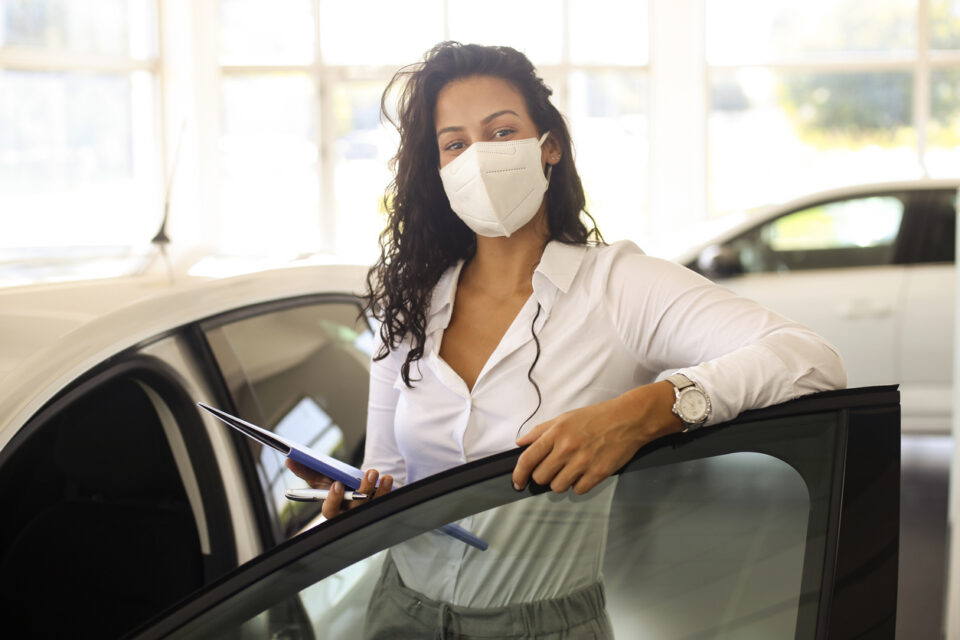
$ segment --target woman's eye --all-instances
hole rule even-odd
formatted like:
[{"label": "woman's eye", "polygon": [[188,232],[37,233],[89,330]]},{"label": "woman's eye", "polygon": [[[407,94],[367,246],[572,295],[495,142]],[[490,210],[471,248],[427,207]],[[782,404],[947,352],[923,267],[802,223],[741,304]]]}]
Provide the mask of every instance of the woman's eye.
[{"label": "woman's eye", "polygon": [[515,132],[515,130],[508,128],[500,129],[494,132],[494,137],[498,138],[502,138],[507,136]]},{"label": "woman's eye", "polygon": [[463,142],[453,142],[444,147],[444,151],[454,151],[459,150],[463,148]]}]

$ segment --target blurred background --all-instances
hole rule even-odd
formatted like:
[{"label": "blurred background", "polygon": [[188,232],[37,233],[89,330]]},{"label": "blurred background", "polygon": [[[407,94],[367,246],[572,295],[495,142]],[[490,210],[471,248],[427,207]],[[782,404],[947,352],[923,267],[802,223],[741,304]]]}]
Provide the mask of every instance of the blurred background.
[{"label": "blurred background", "polygon": [[228,253],[287,254],[321,251],[364,263],[372,259],[383,214],[380,200],[397,138],[379,117],[381,91],[393,73],[442,39],[511,45],[527,53],[555,93],[555,102],[569,119],[591,211],[608,240],[628,238],[652,248],[692,225],[823,189],[861,182],[960,176],[960,3],[956,0],[647,0],[403,0],[282,0],[0,0],[0,252],[19,256],[56,247],[111,247],[148,241],[159,227],[168,185],[170,192],[170,234],[177,244],[208,244]]}]

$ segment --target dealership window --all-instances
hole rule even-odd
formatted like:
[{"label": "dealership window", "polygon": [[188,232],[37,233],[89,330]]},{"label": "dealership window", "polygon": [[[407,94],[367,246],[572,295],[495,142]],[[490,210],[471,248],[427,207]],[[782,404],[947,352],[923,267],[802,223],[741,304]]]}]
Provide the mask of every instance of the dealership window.
[{"label": "dealership window", "polygon": [[[444,39],[514,46],[526,52],[554,92],[555,105],[568,116],[589,206],[605,234],[613,239],[633,236],[647,208],[644,189],[647,170],[647,4],[567,0],[493,1],[482,4],[460,0],[422,0],[400,3],[383,0],[358,3],[323,0],[293,0],[281,4],[242,0],[220,0],[218,13],[220,52],[220,226],[223,247],[233,251],[324,250],[367,261],[375,257],[377,235],[384,225],[383,192],[391,177],[387,165],[399,142],[394,129],[380,120],[380,94],[398,67],[417,61],[434,44]],[[623,19],[612,22],[602,17],[615,9]],[[599,43],[595,37],[601,27],[605,37]]]},{"label": "dealership window", "polygon": [[569,121],[589,207],[608,240],[632,238],[650,251],[659,240],[711,215],[749,208],[834,186],[902,178],[955,176],[960,160],[960,2],[956,0],[806,0],[644,0],[627,3],[605,0],[432,0],[350,2],[346,0],[86,0],[0,0],[0,249],[6,258],[14,247],[104,246],[148,241],[160,225],[167,183],[172,183],[173,243],[201,242],[234,252],[284,254],[321,250],[364,261],[372,260],[384,216],[381,200],[398,138],[379,118],[380,93],[398,67],[417,60],[433,43],[446,39],[517,46],[528,54],[554,92],[554,101]]},{"label": "dealership window", "polygon": [[0,252],[14,256],[56,246],[106,246],[130,244],[131,239],[148,240],[158,230],[162,214],[161,159],[156,108],[158,95],[157,12],[156,0],[91,0],[83,3],[66,0],[0,0]]},{"label": "dealership window", "polygon": [[878,0],[867,4],[853,0],[773,0],[761,3],[748,0],[706,0],[707,54],[709,84],[708,149],[708,185],[710,208],[717,214],[784,199],[817,190],[854,183],[913,178],[954,176],[960,163],[960,4],[953,0]]}]

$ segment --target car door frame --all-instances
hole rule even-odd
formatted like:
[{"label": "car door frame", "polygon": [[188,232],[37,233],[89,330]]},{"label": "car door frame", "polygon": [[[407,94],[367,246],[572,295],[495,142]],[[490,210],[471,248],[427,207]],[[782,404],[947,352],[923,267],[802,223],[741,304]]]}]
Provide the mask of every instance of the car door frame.
[{"label": "car door frame", "polygon": [[[358,317],[363,319],[368,329],[373,331],[368,318],[363,312],[363,306],[358,296],[345,293],[317,293],[279,299],[250,305],[205,318],[193,324],[190,331],[193,348],[209,373],[208,378],[215,387],[215,394],[221,408],[235,415],[244,416],[254,422],[263,424],[263,418],[255,403],[238,406],[228,378],[232,374],[224,371],[224,365],[218,359],[209,338],[209,332],[234,322],[273,313],[318,304],[349,304],[357,307]],[[281,542],[257,472],[257,464],[252,455],[247,438],[232,430],[226,429],[235,454],[240,462],[243,483],[254,513],[258,536],[261,542],[261,551],[268,549]],[[238,361],[231,366],[239,367]]]}]

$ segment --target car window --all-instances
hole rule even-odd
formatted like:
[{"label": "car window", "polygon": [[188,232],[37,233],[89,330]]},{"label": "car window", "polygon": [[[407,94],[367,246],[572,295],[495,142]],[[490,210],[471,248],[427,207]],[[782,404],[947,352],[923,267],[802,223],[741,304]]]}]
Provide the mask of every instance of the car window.
[{"label": "car window", "polygon": [[[296,537],[249,571],[250,578],[205,602],[195,602],[179,621],[169,619],[142,638],[159,638],[174,630],[177,638],[253,638],[282,632],[291,638],[360,638],[365,624],[393,624],[389,603],[412,597],[408,609],[442,617],[444,609],[433,601],[449,599],[462,606],[501,606],[586,592],[596,584],[573,582],[595,565],[604,595],[596,600],[608,614],[613,637],[807,638],[852,637],[863,631],[893,630],[896,596],[898,415],[896,406],[779,416],[667,439],[645,449],[621,473],[586,496],[513,491],[509,478],[518,454],[509,452],[418,482]],[[441,535],[434,528],[454,520],[485,539],[490,547],[483,552]],[[413,628],[401,637],[419,637]]]},{"label": "car window", "polygon": [[[892,196],[874,196],[826,203],[787,214],[769,222],[727,243],[721,250],[721,260],[729,263],[724,268],[731,273],[757,273],[872,266],[892,263],[894,249],[904,212],[904,203],[900,198]],[[709,263],[699,265],[709,270],[711,261],[717,258],[709,253],[703,257]]]},{"label": "car window", "polygon": [[[323,453],[359,466],[363,454],[370,356],[373,344],[372,335],[356,304],[348,302],[320,302],[264,312],[206,327],[205,332],[212,351],[222,372],[239,416]],[[285,488],[304,486],[304,482],[285,469],[283,456],[248,439],[243,439],[258,467],[257,474],[279,538],[284,539],[294,534],[319,512],[319,503],[291,502],[284,497]]]},{"label": "car window", "polygon": [[[35,635],[39,623],[50,637],[70,637],[79,629],[98,637],[117,637],[211,580],[210,566],[224,564],[212,556],[224,551],[212,548],[210,531],[201,497],[208,487],[199,482],[184,452],[187,441],[194,446],[201,434],[181,432],[185,426],[171,382],[154,371],[126,368],[122,374],[108,371],[87,381],[38,414],[0,454],[0,504],[4,504],[0,525],[0,598],[4,603],[5,632],[14,638]],[[56,615],[50,616],[52,602],[56,602]],[[111,602],[108,616],[103,605]]]}]

